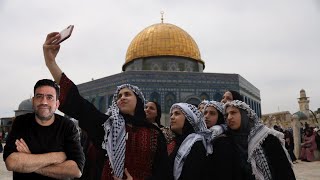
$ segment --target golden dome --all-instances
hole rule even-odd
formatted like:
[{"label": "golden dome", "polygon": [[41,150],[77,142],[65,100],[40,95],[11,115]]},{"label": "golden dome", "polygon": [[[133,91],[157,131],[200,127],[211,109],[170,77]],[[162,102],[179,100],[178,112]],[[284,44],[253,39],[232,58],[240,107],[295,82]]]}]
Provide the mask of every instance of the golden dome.
[{"label": "golden dome", "polygon": [[166,23],[159,23],[150,26],[141,31],[132,41],[128,48],[126,55],[126,60],[125,64],[126,64],[138,58],[160,56],[177,56],[190,58],[199,61],[203,64],[205,63],[201,59],[200,52],[198,47],[196,43],[190,35],[182,29],[172,24]]}]

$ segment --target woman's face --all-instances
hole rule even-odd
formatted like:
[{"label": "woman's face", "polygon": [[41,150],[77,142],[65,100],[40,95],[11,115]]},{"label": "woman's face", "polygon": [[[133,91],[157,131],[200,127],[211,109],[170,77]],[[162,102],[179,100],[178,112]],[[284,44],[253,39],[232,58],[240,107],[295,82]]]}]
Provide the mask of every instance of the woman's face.
[{"label": "woman's face", "polygon": [[216,124],[218,120],[218,111],[216,110],[217,109],[211,106],[208,106],[204,111],[205,122],[207,126],[207,128],[210,128]]},{"label": "woman's face", "polygon": [[124,88],[120,90],[118,95],[117,104],[119,108],[120,112],[125,113],[123,114],[128,114],[133,116],[134,115],[137,102],[137,99],[134,93],[134,92],[127,88]]},{"label": "woman's face", "polygon": [[146,105],[144,110],[146,114],[146,119],[151,122],[154,123],[157,116],[157,108],[155,103],[153,102],[148,102]]},{"label": "woman's face", "polygon": [[182,130],[185,122],[185,117],[181,110],[177,108],[174,108],[170,114],[170,124],[171,130],[175,133],[180,135],[182,134]]},{"label": "woman's face", "polygon": [[228,127],[233,130],[237,130],[240,129],[241,123],[241,115],[240,110],[236,107],[232,106],[228,106],[226,110],[226,117],[227,117],[226,119]]},{"label": "woman's face", "polygon": [[227,101],[232,101],[233,99],[232,93],[228,91],[226,91],[223,96],[221,102],[224,103],[229,102]]}]

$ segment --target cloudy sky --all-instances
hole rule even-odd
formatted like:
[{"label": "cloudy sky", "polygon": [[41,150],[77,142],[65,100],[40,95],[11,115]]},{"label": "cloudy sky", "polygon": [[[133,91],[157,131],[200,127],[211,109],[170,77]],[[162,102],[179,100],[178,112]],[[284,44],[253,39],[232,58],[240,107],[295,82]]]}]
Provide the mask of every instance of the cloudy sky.
[{"label": "cloudy sky", "polygon": [[204,72],[221,73],[234,73],[239,74],[250,82],[260,90],[261,98],[262,113],[270,113],[279,111],[289,111],[293,113],[298,111],[298,102],[299,92],[303,87],[310,98],[310,109],[315,110],[320,107],[320,83],[319,79],[320,51],[320,0],[198,0],[138,0],[132,1],[106,0],[45,0],[0,0],[0,57],[1,63],[0,74],[0,117],[7,117],[12,116],[22,100],[29,98],[33,95],[33,86],[38,79],[51,78],[43,60],[42,45],[48,33],[61,30],[70,24],[75,24],[74,34],[67,41],[63,42],[57,60],[63,71],[77,84],[119,73],[124,62],[127,49],[131,41],[140,31],[149,26],[160,22],[160,12],[164,11],[164,22],[174,24],[183,29],[191,35],[197,43],[206,67]]}]

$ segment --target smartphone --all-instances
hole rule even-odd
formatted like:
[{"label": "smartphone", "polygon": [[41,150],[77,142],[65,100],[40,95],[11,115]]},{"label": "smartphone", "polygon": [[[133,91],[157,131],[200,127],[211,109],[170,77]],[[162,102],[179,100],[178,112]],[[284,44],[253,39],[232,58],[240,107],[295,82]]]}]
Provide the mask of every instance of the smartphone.
[{"label": "smartphone", "polygon": [[60,36],[61,36],[59,40],[53,42],[53,44],[57,45],[58,44],[62,43],[62,42],[70,37],[72,33],[74,26],[75,25],[69,25],[69,26],[60,32]]}]

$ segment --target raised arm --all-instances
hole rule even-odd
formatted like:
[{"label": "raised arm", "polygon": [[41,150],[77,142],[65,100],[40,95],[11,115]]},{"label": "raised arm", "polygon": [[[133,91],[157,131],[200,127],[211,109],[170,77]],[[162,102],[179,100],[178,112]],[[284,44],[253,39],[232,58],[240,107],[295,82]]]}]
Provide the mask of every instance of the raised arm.
[{"label": "raised arm", "polygon": [[62,71],[58,65],[57,64],[55,59],[59,51],[60,47],[60,45],[54,45],[53,42],[59,39],[60,39],[60,34],[57,32],[53,32],[49,34],[48,34],[46,38],[45,42],[43,45],[43,49],[44,57],[46,65],[47,66],[55,81],[56,81],[59,85],[62,74]]}]

